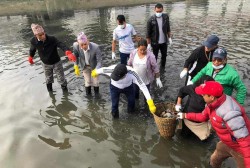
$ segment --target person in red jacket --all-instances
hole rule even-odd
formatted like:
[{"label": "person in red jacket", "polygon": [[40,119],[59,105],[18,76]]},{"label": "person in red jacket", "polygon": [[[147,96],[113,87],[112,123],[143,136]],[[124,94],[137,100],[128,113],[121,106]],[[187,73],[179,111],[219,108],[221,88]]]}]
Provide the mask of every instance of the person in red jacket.
[{"label": "person in red jacket", "polygon": [[63,50],[68,57],[70,61],[76,62],[76,58],[72,53],[68,47],[57,39],[56,37],[47,35],[44,30],[43,27],[37,24],[31,24],[31,28],[33,32],[34,36],[30,41],[31,43],[28,60],[30,64],[34,64],[33,58],[37,50],[42,63],[45,75],[46,81],[47,90],[52,93],[52,83],[54,82],[53,73],[56,73],[58,83],[60,84],[63,91],[67,91],[67,82],[65,78],[63,67],[60,57],[58,53],[57,48],[59,48]]},{"label": "person in red jacket", "polygon": [[203,98],[207,105],[202,113],[178,113],[177,118],[181,119],[186,118],[186,119],[195,121],[202,122],[210,120],[211,124],[216,132],[220,140],[217,144],[214,152],[211,156],[210,160],[210,164],[213,168],[217,168],[221,167],[222,162],[229,157],[233,157],[235,160],[238,168],[250,168],[250,121],[245,112],[244,108],[234,99],[230,96],[224,94],[222,85],[215,81],[208,81],[203,84],[195,88],[196,93],[203,96]]}]

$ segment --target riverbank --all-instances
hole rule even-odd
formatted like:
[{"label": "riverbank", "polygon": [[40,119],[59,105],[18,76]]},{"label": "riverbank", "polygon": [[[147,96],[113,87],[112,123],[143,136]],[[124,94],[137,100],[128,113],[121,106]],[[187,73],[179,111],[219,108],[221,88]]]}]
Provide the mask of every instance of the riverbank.
[{"label": "riverbank", "polygon": [[36,12],[55,11],[59,11],[83,9],[89,9],[105,7],[116,6],[116,7],[121,6],[137,5],[149,3],[156,3],[160,1],[154,0],[125,0],[127,1],[121,0],[69,0],[28,0],[19,1],[15,0],[10,0],[8,1],[1,1],[0,4],[0,16],[25,14],[28,13]]}]

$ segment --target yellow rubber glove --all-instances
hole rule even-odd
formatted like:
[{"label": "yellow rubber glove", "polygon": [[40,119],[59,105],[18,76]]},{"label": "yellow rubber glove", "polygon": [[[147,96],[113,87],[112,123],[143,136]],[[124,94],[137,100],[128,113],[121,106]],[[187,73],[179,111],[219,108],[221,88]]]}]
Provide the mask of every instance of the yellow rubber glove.
[{"label": "yellow rubber glove", "polygon": [[156,112],[156,105],[155,107],[154,103],[152,99],[151,99],[147,100],[147,101],[149,108],[149,109],[152,114]]},{"label": "yellow rubber glove", "polygon": [[95,69],[91,71],[91,76],[94,78],[98,76],[97,71],[96,69]]},{"label": "yellow rubber glove", "polygon": [[78,77],[80,75],[80,71],[78,65],[74,65],[75,73]]}]

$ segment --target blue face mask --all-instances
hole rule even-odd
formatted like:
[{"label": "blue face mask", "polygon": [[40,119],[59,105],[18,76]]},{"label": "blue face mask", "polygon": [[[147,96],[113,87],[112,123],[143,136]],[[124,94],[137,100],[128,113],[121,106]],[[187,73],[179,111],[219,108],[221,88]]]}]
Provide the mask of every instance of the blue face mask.
[{"label": "blue face mask", "polygon": [[161,17],[162,15],[162,13],[155,13],[156,17]]}]

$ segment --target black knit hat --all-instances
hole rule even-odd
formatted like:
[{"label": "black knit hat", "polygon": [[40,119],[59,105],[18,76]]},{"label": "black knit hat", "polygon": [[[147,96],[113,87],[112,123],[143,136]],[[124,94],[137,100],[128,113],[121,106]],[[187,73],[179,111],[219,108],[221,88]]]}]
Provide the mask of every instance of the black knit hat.
[{"label": "black knit hat", "polygon": [[119,80],[127,74],[127,69],[126,65],[122,64],[118,64],[114,69],[114,70],[111,75],[111,79],[115,80],[113,81],[118,81]]}]

